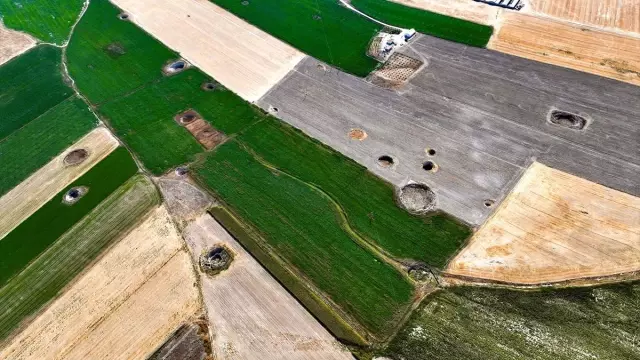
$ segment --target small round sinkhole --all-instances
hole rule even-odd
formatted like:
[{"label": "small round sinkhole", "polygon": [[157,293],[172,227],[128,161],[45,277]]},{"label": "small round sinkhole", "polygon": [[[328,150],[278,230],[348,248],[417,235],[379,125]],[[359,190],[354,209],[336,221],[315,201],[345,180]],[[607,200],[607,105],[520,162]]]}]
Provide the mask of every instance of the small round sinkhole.
[{"label": "small round sinkhole", "polygon": [[196,115],[192,113],[188,113],[181,116],[180,121],[183,124],[188,124],[196,120]]},{"label": "small round sinkhole", "polygon": [[171,64],[169,67],[174,70],[180,70],[185,68],[185,62],[181,61],[177,61],[177,62]]},{"label": "small round sinkhole", "polygon": [[218,245],[202,252],[200,256],[199,263],[202,271],[209,275],[215,275],[229,268],[230,265],[233,260],[233,256],[232,252],[223,245]]},{"label": "small round sinkhole", "polygon": [[180,60],[173,61],[164,66],[163,71],[167,74],[169,75],[181,72],[182,71],[189,67],[189,65],[185,60],[179,59]]},{"label": "small round sinkhole", "polygon": [[488,199],[486,201],[485,199],[483,203],[485,207],[490,208],[494,206],[495,202],[494,200]]},{"label": "small round sinkhole", "polygon": [[435,156],[436,154],[436,150],[434,149],[427,149],[426,152],[429,156]]},{"label": "small round sinkhole", "polygon": [[361,141],[366,139],[368,135],[367,134],[363,129],[355,128],[353,129],[351,129],[348,133],[349,138],[354,140],[358,140]]},{"label": "small round sinkhole", "polygon": [[67,154],[64,159],[63,161],[65,165],[72,166],[77,165],[83,162],[88,158],[89,154],[89,152],[85,149],[75,149]]},{"label": "small round sinkhole", "polygon": [[386,168],[391,167],[394,165],[394,160],[391,156],[385,155],[383,155],[379,157],[377,161],[379,165]]},{"label": "small round sinkhole", "polygon": [[245,6],[249,5],[249,1],[245,0],[240,3],[244,6]]},{"label": "small round sinkhole", "polygon": [[203,90],[208,91],[213,91],[217,89],[218,88],[218,84],[213,82],[205,82],[201,87]]},{"label": "small round sinkhole", "polygon": [[321,20],[321,16],[319,14],[315,14],[312,16],[313,20],[315,20],[317,21]]},{"label": "small round sinkhole", "polygon": [[124,13],[120,13],[118,16],[119,19],[122,20],[128,20],[130,16],[128,15],[130,14]]},{"label": "small round sinkhole", "polygon": [[182,176],[186,175],[189,171],[188,168],[184,167],[179,167],[175,169],[175,174],[178,176]]},{"label": "small round sinkhole", "polygon": [[585,128],[587,124],[587,119],[579,115],[564,111],[557,110],[553,110],[550,114],[548,120],[553,124],[574,130],[581,130]]},{"label": "small round sinkhole", "polygon": [[77,186],[79,187],[74,187],[68,190],[63,197],[63,203],[70,205],[74,204],[78,201],[88,192],[88,188],[83,186]]},{"label": "small round sinkhole", "polygon": [[409,212],[415,214],[423,214],[435,210],[437,204],[436,195],[430,187],[424,184],[416,183],[412,183],[405,186],[398,191],[397,196],[398,204]]},{"label": "small round sinkhole", "polygon": [[279,109],[278,108],[273,106],[269,106],[268,112],[269,110],[269,112],[274,114],[279,112]]},{"label": "small round sinkhole", "polygon": [[436,163],[432,161],[425,161],[422,166],[423,170],[432,172],[436,172],[438,169],[438,167]]}]

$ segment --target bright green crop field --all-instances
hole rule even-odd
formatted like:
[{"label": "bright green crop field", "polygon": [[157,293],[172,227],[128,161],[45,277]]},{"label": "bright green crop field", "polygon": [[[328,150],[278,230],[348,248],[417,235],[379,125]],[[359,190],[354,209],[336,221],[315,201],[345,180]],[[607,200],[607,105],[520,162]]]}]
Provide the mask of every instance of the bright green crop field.
[{"label": "bright green crop field", "polygon": [[75,95],[57,105],[0,141],[0,166],[3,170],[3,175],[0,179],[0,195],[4,194],[25,179],[36,170],[43,166],[77,140],[96,126],[97,121],[84,102]]},{"label": "bright green crop field", "polygon": [[634,282],[600,287],[523,292],[500,289],[459,287],[437,292],[426,299],[420,309],[415,312],[408,323],[390,344],[384,354],[394,359],[417,360],[484,360],[488,359],[503,360],[529,359],[550,360],[599,359],[617,360],[640,359],[640,283]]},{"label": "bright green crop field", "polygon": [[103,201],[92,211],[58,239],[44,252],[0,289],[0,342],[26,318],[35,313],[58,295],[61,290],[108,246],[118,239],[118,236],[136,224],[138,220],[154,206],[159,203],[160,199],[153,184],[147,179],[141,176],[134,176]]},{"label": "bright green crop field", "polygon": [[342,309],[351,314],[371,332],[380,334],[392,329],[398,319],[407,311],[413,295],[413,288],[409,281],[392,267],[377,258],[365,248],[359,246],[340,219],[339,211],[328,197],[304,182],[265,167],[236,142],[228,142],[209,153],[204,162],[195,168],[196,176],[213,191],[240,216],[258,230],[273,251],[302,272],[320,289],[330,296]]},{"label": "bright green crop field", "polygon": [[60,45],[66,40],[83,7],[84,0],[44,0],[40,1],[28,0],[0,0],[0,17],[8,28],[26,32],[45,42],[54,43]]},{"label": "bright green crop field", "polygon": [[395,258],[407,258],[423,261],[435,267],[443,267],[447,261],[462,245],[471,233],[470,229],[446,214],[437,214],[426,217],[412,216],[395,204],[393,187],[369,172],[362,166],[303,134],[299,131],[273,118],[270,118],[253,126],[240,137],[241,141],[275,167],[306,182],[314,184],[330,195],[345,211],[351,226],[370,242],[374,243]]},{"label": "bright green crop field", "polygon": [[[9,279],[18,273],[66,231],[94,208],[111,193],[137,172],[137,166],[125,148],[118,148],[107,157],[53,198],[0,241],[0,286],[4,285]],[[73,205],[67,205],[62,202],[64,194],[71,188],[77,186],[85,186],[89,188],[88,192]]]},{"label": "bright green crop field", "polygon": [[74,94],[72,89],[64,83],[61,72],[62,66],[62,54],[60,49],[52,46],[41,45],[0,66],[0,141],[8,135],[49,110]]}]

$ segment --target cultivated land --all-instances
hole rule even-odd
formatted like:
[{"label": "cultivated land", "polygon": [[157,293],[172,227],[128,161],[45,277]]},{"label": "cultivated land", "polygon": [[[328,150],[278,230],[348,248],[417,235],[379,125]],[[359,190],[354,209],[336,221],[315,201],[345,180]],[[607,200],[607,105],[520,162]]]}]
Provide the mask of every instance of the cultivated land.
[{"label": "cultivated land", "polygon": [[21,54],[36,45],[36,40],[28,35],[11,29],[7,29],[0,20],[0,65]]},{"label": "cultivated land", "polygon": [[62,45],[69,35],[71,29],[83,7],[84,0],[56,0],[34,1],[20,1],[2,0],[0,3],[0,14],[2,14],[2,20],[7,27],[28,33],[45,42]]},{"label": "cultivated land", "polygon": [[630,359],[640,358],[640,347],[637,340],[638,326],[640,319],[640,284],[636,283],[605,286],[589,289],[569,289],[535,292],[522,292],[505,290],[461,287],[441,291],[428,298],[386,350],[386,355],[395,359],[418,360],[461,359],[479,360],[490,359],[539,359],[543,360]]},{"label": "cultivated land", "polygon": [[181,323],[194,315],[200,308],[195,276],[188,254],[180,248],[184,245],[163,206],[154,210],[146,220],[121,240],[14,339],[0,354],[1,358],[22,359],[120,359],[143,358],[151,354]]},{"label": "cultivated land", "polygon": [[229,89],[248,101],[256,101],[289,72],[304,56],[301,52],[240,19],[211,2],[200,0],[157,1],[153,0],[113,0],[112,2],[130,15],[133,22],[174,50],[201,70],[222,83]]},{"label": "cultivated land", "polygon": [[470,21],[481,24],[492,25],[496,20],[500,11],[500,7],[491,6],[471,0],[448,0],[444,2],[437,0],[391,0],[397,3],[445,15]]},{"label": "cultivated land", "polygon": [[521,284],[536,284],[590,277],[600,277],[636,271],[640,271],[640,199],[545,166],[535,162],[526,172],[501,206],[474,236],[470,242],[447,267],[446,273],[471,278]]},{"label": "cultivated land", "polygon": [[578,1],[572,0],[530,0],[525,8],[528,11],[582,24],[631,32],[634,32],[640,35],[640,1],[636,0],[582,0]]},{"label": "cultivated land", "polygon": [[189,246],[194,263],[198,263],[201,254],[214,246],[225,245],[233,254],[233,261],[228,269],[212,277],[203,273],[200,278],[204,302],[211,327],[215,335],[213,339],[213,354],[216,359],[353,359],[349,352],[340,345],[262,266],[209,215],[205,214],[186,227],[183,234]]},{"label": "cultivated land", "polygon": [[119,188],[57,240],[21,272],[0,289],[0,301],[3,305],[0,315],[0,343],[10,334],[13,329],[34,315],[46,304],[58,296],[65,286],[106,248],[127,231],[145,214],[154,206],[159,203],[160,199],[152,183],[141,176],[136,176]]},{"label": "cultivated land", "polygon": [[[9,279],[17,274],[54,242],[59,237],[137,172],[137,168],[129,154],[124,148],[119,148],[113,152],[89,171],[75,181],[67,188],[59,193],[28,218],[15,228],[0,241],[0,285],[4,285]],[[71,206],[61,201],[69,188],[83,186],[88,188],[88,192]]]},{"label": "cultivated land", "polygon": [[[104,127],[99,127],[85,136],[68,148],[0,198],[0,209],[4,209],[3,214],[0,218],[0,239],[64,189],[72,182],[84,174],[118,147],[118,142]],[[71,166],[64,163],[65,157],[71,152],[80,149],[88,150],[88,156],[82,163]],[[8,157],[7,160],[16,162],[15,167],[18,167],[18,154],[13,157]],[[29,157],[22,159],[23,163],[33,159]],[[7,151],[10,155],[15,147],[10,147]],[[11,164],[5,164],[5,168],[12,169]],[[0,144],[1,150],[6,141]]]},{"label": "cultivated land", "polygon": [[544,18],[522,14],[504,13],[501,18],[501,24],[497,33],[492,39],[488,47],[502,52],[542,62],[566,67],[634,84],[640,86],[640,38],[618,34],[593,28],[588,28],[575,24],[549,18]]}]

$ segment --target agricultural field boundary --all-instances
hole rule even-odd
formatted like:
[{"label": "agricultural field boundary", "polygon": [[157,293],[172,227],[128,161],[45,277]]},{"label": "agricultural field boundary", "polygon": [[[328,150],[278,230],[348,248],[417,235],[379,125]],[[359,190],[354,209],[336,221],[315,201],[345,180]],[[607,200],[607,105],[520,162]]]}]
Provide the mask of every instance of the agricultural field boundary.
[{"label": "agricultural field boundary", "polygon": [[[5,210],[0,218],[0,239],[4,238],[7,234],[35,212],[71,183],[83,175],[117,148],[119,143],[104,127],[98,127],[86,135],[18,185],[0,198],[0,208]],[[65,165],[64,160],[68,153],[77,149],[84,149],[89,152],[88,157],[81,164],[74,166]]]},{"label": "agricultural field boundary", "polygon": [[[35,259],[20,273],[0,289],[0,301],[3,305],[0,315],[0,343],[8,344],[7,337],[20,323],[24,327],[38,312],[54,299],[62,294],[72,280],[93,262],[96,257],[130,229],[153,207],[159,204],[160,199],[152,183],[142,176],[136,176],[119,188],[86,216],[52,244],[48,249]],[[11,358],[5,353],[1,358]]]},{"label": "agricultural field boundary", "polygon": [[25,33],[6,28],[0,19],[0,66],[13,58],[18,56],[36,46],[36,39]]}]

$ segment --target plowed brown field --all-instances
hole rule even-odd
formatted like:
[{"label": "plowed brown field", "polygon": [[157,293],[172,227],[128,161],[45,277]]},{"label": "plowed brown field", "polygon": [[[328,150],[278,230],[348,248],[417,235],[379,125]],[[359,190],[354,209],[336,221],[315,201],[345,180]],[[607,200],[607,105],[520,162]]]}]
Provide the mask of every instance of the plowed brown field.
[{"label": "plowed brown field", "polygon": [[0,65],[21,54],[36,45],[36,40],[27,34],[12,30],[5,27],[0,19]]}]

